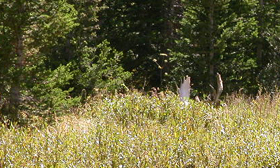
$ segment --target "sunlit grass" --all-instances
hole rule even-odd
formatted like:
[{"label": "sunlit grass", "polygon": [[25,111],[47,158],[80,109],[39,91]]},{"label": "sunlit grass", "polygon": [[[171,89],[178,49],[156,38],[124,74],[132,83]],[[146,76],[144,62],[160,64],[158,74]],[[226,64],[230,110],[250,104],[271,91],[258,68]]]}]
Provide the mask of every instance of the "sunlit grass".
[{"label": "sunlit grass", "polygon": [[132,92],[125,95],[118,94],[110,96],[93,97],[88,103],[78,109],[76,114],[72,114],[56,118],[54,123],[48,124],[42,121],[32,126],[24,127],[12,126],[8,128],[3,125],[0,129],[0,167],[129,167],[248,167],[275,167],[280,164],[280,98],[277,93],[273,100],[268,96],[262,94],[256,99],[250,99],[243,96],[228,97],[221,107],[216,108],[205,102],[191,102],[188,107],[184,107],[175,94],[168,92],[157,97],[145,95],[138,92]]}]

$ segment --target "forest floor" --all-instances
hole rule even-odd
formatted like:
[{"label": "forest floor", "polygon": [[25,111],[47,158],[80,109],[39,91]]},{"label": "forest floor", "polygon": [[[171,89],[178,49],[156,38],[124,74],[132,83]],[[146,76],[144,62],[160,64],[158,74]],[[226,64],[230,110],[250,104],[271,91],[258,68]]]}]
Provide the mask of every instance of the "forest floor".
[{"label": "forest floor", "polygon": [[170,92],[163,93],[156,96],[144,95],[138,92],[132,92],[124,95],[117,94],[115,95],[94,97],[71,113],[55,117],[52,123],[48,123],[39,117],[27,126],[0,126],[0,167],[276,167],[280,165],[280,95],[276,93],[273,99],[267,95],[260,95],[255,98],[250,98],[243,95],[234,95],[225,98],[220,107],[215,107],[208,102],[197,102],[191,101],[188,106],[184,106],[177,96]]}]

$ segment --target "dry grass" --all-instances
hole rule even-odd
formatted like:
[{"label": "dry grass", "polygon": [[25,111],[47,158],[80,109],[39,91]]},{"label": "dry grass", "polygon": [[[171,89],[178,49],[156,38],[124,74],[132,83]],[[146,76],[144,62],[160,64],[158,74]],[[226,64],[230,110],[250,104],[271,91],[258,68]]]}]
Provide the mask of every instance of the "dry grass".
[{"label": "dry grass", "polygon": [[216,108],[207,103],[201,102],[191,102],[190,106],[183,107],[177,96],[168,92],[159,96],[147,96],[135,91],[126,95],[101,96],[93,99],[78,109],[78,114],[57,117],[54,123],[49,125],[42,121],[38,120],[41,127],[14,127],[8,128],[4,126],[0,127],[0,159],[0,167],[277,167],[280,163],[280,134],[279,109],[280,97],[277,93],[272,100],[269,95],[259,95],[257,99],[247,98],[241,95],[228,97],[223,106]]}]

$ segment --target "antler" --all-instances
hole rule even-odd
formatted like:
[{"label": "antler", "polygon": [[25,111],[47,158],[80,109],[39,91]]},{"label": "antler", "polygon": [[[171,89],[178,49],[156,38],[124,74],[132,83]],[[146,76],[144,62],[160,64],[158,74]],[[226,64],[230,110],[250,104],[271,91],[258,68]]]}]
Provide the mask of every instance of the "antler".
[{"label": "antler", "polygon": [[183,101],[186,105],[188,104],[188,100],[190,96],[190,88],[191,90],[190,83],[190,77],[188,76],[187,75],[185,79],[184,77],[184,79],[181,85],[180,84],[179,93],[181,101]]},{"label": "antler", "polygon": [[[190,96],[191,84],[190,77],[188,76],[186,76],[180,86],[179,90],[179,94],[181,101],[183,101],[187,106],[188,104],[188,100]],[[212,88],[213,92],[213,103],[217,105],[219,101],[219,98],[223,90],[223,82],[220,74],[218,72],[216,76],[217,78],[217,91],[211,84],[210,87]],[[196,97],[197,101],[200,101],[198,97]]]},{"label": "antler", "polygon": [[220,74],[218,72],[216,76],[217,76],[217,88],[218,86],[214,99],[214,103],[217,104],[219,100],[219,98],[223,90],[223,82]]}]

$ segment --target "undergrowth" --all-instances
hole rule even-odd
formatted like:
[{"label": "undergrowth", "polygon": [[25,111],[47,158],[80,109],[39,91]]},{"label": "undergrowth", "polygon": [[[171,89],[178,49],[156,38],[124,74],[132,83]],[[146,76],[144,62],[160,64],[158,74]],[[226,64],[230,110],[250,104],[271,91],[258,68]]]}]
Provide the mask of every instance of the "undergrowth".
[{"label": "undergrowth", "polygon": [[235,96],[227,97],[220,107],[214,107],[208,102],[191,102],[189,106],[185,106],[179,101],[178,96],[170,92],[163,93],[156,96],[144,95],[138,92],[132,92],[124,95],[118,94],[107,96],[97,96],[88,101],[85,105],[77,109],[77,113],[55,118],[55,122],[51,124],[39,119],[36,124],[32,124],[23,127],[13,126],[8,127],[3,124],[0,128],[0,167],[123,167],[230,167],[276,167],[280,165],[280,96],[276,93],[273,98],[267,95],[260,95],[255,99],[242,96]]}]

